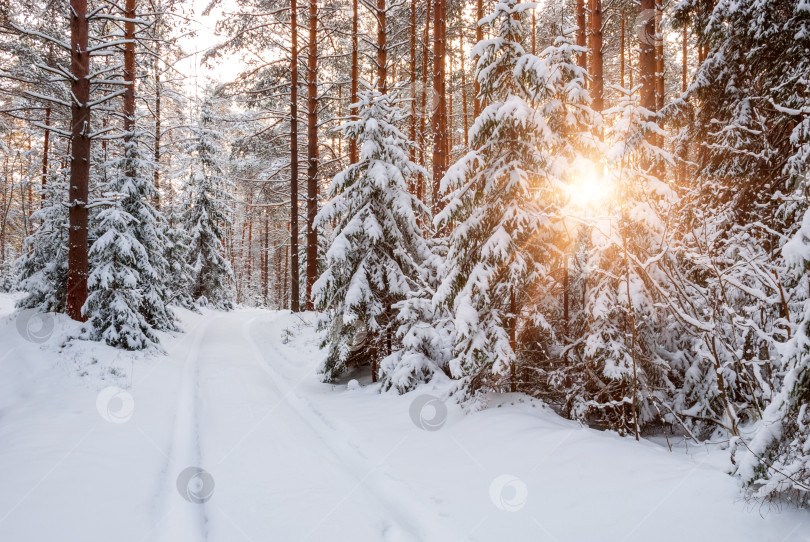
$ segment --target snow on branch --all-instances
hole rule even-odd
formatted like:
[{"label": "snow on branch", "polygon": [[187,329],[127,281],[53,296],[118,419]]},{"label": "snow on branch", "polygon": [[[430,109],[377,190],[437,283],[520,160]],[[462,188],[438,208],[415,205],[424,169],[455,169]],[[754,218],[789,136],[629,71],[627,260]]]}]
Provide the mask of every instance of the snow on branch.
[{"label": "snow on branch", "polygon": [[59,46],[68,51],[71,51],[71,46],[67,43],[58,39],[41,32],[35,30],[31,30],[20,27],[15,24],[10,22],[9,25],[16,30],[21,33],[28,36],[40,38]]},{"label": "snow on branch", "polygon": [[44,95],[29,91],[25,89],[24,94],[33,98],[50,102],[67,107],[71,107],[70,103],[51,96]]}]

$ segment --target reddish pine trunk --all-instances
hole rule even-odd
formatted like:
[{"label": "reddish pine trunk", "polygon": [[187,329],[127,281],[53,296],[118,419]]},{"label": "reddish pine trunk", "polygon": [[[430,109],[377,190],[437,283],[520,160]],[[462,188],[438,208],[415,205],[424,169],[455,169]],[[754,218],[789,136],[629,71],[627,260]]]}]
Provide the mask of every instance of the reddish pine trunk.
[{"label": "reddish pine trunk", "polygon": [[463,136],[464,146],[468,147],[468,132],[469,128],[468,111],[468,107],[467,102],[468,98],[467,91],[466,72],[465,67],[465,54],[462,48],[460,57],[461,59],[461,75],[462,97],[462,104],[463,126],[464,133]]},{"label": "reddish pine trunk", "polygon": [[[358,21],[359,17],[358,10],[358,0],[353,0],[352,31],[351,77],[350,104],[357,104],[358,96],[359,66]],[[353,138],[349,140],[349,147],[350,163],[355,164],[358,160],[358,150],[356,140]],[[352,118],[356,118],[355,114],[351,113]]]},{"label": "reddish pine trunk", "polygon": [[[411,97],[411,116],[409,120],[409,140],[415,144],[411,146],[409,152],[409,158],[413,163],[416,159],[416,151],[417,109],[416,83],[417,79],[416,68],[416,0],[411,0],[410,11],[409,46],[410,44],[410,75]],[[409,189],[411,193],[416,194],[416,179],[409,179]]]},{"label": "reddish pine trunk", "polygon": [[[136,5],[136,0],[125,0],[124,18],[128,19],[124,22],[124,39],[128,41],[124,46],[124,69],[123,78],[126,83],[125,92],[123,97],[124,139],[127,142],[131,141],[133,133],[135,120],[135,69],[135,22],[134,24]],[[131,163],[126,173],[128,177],[134,176],[134,168]]]},{"label": "reddish pine trunk", "polygon": [[601,112],[603,108],[603,90],[604,86],[603,79],[602,28],[602,5],[601,0],[590,0],[590,20],[591,24],[590,33],[590,44],[591,56],[590,71],[591,87],[592,107],[596,112]]},{"label": "reddish pine trunk", "polygon": [[660,110],[664,108],[665,90],[664,67],[664,47],[663,34],[661,26],[662,9],[657,5],[655,18],[656,24],[656,101],[656,109]]},{"label": "reddish pine trunk", "polygon": [[[420,103],[420,109],[421,113],[420,118],[420,161],[422,166],[426,168],[426,154],[425,150],[426,144],[426,131],[425,126],[427,102],[427,82],[429,59],[429,50],[428,46],[430,33],[431,12],[432,2],[428,1],[426,8],[426,17],[423,46],[422,71],[422,79]],[[419,200],[423,202],[424,192],[424,176],[420,173],[417,178],[417,184],[416,195]]]},{"label": "reddish pine trunk", "polygon": [[[483,28],[477,24],[484,16],[483,9],[483,0],[477,0],[476,9],[476,29],[475,38],[477,43],[483,40]],[[474,117],[477,118],[480,114],[482,110],[482,103],[479,97],[480,89],[480,84],[475,73],[476,73],[475,66],[473,66],[474,82],[474,92],[475,96],[474,107]]]},{"label": "reddish pine trunk", "polygon": [[[655,34],[655,17],[648,17],[644,20],[641,32],[639,63],[640,82],[642,86],[641,91],[641,106],[646,108],[651,111],[655,110],[656,105],[655,48],[653,37]],[[653,13],[655,9],[655,0],[641,0],[641,7],[642,13]]]},{"label": "reddish pine trunk", "polygon": [[[585,0],[576,0],[576,23],[577,27],[576,36],[576,44],[580,47],[585,48],[587,44],[586,39],[586,19]],[[577,55],[577,64],[583,69],[587,69],[587,52],[582,52]]]},{"label": "reddish pine trunk", "polygon": [[317,35],[318,13],[316,0],[310,0],[309,7],[309,35],[307,69],[307,234],[307,244],[306,281],[305,290],[307,310],[314,310],[314,303],[312,297],[312,287],[317,278],[318,234],[315,223],[318,207],[318,186],[317,182],[318,164],[317,95]]},{"label": "reddish pine trunk", "polygon": [[[290,307],[293,312],[300,311],[298,237],[299,232],[298,223],[298,111],[297,105],[298,95],[298,42],[297,19],[297,7],[296,0],[292,0],[291,7],[291,87],[290,110],[290,173],[291,177],[290,190],[291,203],[290,212],[290,278],[291,300]],[[285,259],[285,268],[287,267]]]},{"label": "reddish pine trunk", "polygon": [[620,76],[621,84],[622,88],[626,88],[625,85],[625,38],[626,24],[625,11],[622,9],[621,18],[620,47]]},{"label": "reddish pine trunk", "polygon": [[87,52],[89,30],[87,17],[87,0],[71,0],[70,22],[71,34],[71,73],[73,77],[71,89],[74,98],[71,109],[71,144],[72,148],[70,164],[68,262],[66,312],[73,320],[85,321],[82,309],[87,298],[88,260],[88,220],[89,174],[91,154],[91,141],[89,137],[91,114],[89,103],[90,93],[89,80],[90,58]]},{"label": "reddish pine trunk", "polygon": [[377,16],[378,22],[377,45],[377,53],[378,83],[378,91],[382,94],[386,94],[387,90],[387,52],[386,43],[387,39],[386,28],[386,0],[377,0]]},{"label": "reddish pine trunk", "polygon": [[688,57],[687,27],[685,24],[683,29],[682,44],[682,92],[685,92],[687,88],[688,72],[688,65],[687,61]]},{"label": "reddish pine trunk", "polygon": [[432,201],[434,214],[440,210],[439,201],[439,185],[447,167],[447,117],[445,67],[446,45],[446,0],[434,0],[434,53],[433,76],[434,92],[433,115],[432,122],[434,142],[433,155],[433,174]]},{"label": "reddish pine trunk", "polygon": [[[41,206],[44,206],[45,194],[45,190],[47,183],[48,166],[49,156],[50,131],[47,127],[44,132],[42,167],[42,176],[41,183],[42,187],[41,202]],[[51,108],[47,107],[45,111],[45,126],[50,126]]]},{"label": "reddish pine trunk", "polygon": [[[155,121],[154,134],[154,157],[155,168],[153,176],[153,182],[155,190],[155,197],[154,202],[156,209],[160,210],[160,169],[161,151],[160,147],[162,135],[161,116],[161,84],[159,64],[158,58],[154,60],[154,66],[155,93],[154,112]],[[160,46],[160,40],[155,45],[159,59],[161,49]]]}]

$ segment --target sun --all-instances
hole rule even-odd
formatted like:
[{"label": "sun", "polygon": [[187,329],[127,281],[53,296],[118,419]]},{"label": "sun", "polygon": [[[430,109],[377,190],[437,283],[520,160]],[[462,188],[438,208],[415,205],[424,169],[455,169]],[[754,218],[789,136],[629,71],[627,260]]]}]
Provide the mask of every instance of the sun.
[{"label": "sun", "polygon": [[589,162],[588,164],[580,168],[572,181],[567,187],[567,191],[569,199],[569,205],[581,210],[595,209],[604,205],[610,198],[612,190],[612,183],[604,174],[600,173],[594,164]]}]

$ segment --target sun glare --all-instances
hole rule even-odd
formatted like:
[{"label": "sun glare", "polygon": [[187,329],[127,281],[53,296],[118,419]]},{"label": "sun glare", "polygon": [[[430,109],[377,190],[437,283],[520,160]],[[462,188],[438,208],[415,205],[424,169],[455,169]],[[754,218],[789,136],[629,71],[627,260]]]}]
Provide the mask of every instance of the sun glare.
[{"label": "sun glare", "polygon": [[601,174],[593,164],[589,164],[588,166],[581,169],[578,174],[568,186],[567,190],[569,198],[569,204],[574,207],[584,210],[597,208],[604,204],[609,198],[611,193],[611,183],[605,176]]}]

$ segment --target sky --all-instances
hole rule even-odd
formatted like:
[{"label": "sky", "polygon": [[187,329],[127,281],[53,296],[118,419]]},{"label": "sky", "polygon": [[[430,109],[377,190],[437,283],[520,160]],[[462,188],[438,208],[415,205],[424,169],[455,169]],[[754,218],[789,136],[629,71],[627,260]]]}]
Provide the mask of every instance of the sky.
[{"label": "sky", "polygon": [[218,7],[214,8],[209,15],[203,17],[202,12],[211,0],[192,0],[194,23],[192,27],[196,32],[196,36],[184,38],[180,42],[182,47],[190,56],[179,63],[177,69],[189,77],[189,85],[193,91],[195,83],[201,87],[205,85],[206,78],[222,81],[232,80],[240,72],[241,64],[237,57],[229,57],[221,58],[212,66],[201,66],[201,60],[206,50],[215,45],[224,41],[224,37],[216,35],[215,28],[217,21],[221,18],[224,9],[232,9],[235,5],[235,0],[223,0]]}]

